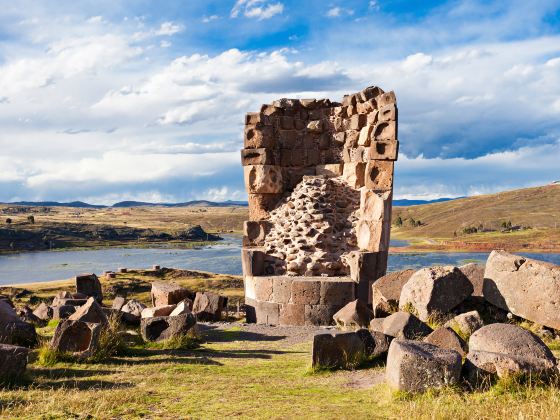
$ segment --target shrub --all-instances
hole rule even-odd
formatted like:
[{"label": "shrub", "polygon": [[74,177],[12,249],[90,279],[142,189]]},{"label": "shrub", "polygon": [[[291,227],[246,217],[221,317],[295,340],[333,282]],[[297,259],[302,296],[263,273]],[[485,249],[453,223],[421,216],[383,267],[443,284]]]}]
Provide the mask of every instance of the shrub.
[{"label": "shrub", "polygon": [[101,331],[100,335],[98,348],[93,355],[88,358],[87,362],[97,363],[105,360],[113,356],[123,353],[125,349],[125,345],[120,328],[120,321],[118,315],[112,315],[108,317],[108,322]]},{"label": "shrub", "polygon": [[145,347],[150,349],[171,350],[191,350],[199,347],[200,343],[200,337],[196,331],[191,330],[185,334],[178,335],[169,339],[156,342],[146,342]]}]

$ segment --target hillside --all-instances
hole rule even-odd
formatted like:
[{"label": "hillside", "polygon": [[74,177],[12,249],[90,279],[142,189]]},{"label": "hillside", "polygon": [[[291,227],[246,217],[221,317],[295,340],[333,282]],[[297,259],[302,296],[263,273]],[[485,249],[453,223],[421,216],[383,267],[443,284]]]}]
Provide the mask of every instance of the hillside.
[{"label": "hillside", "polygon": [[[512,249],[543,248],[558,248],[560,243],[560,184],[559,184],[503,192],[495,194],[476,196],[438,203],[406,207],[394,207],[392,236],[396,238],[413,239],[416,244],[424,241],[427,245],[463,248],[475,248],[484,249],[496,246]],[[506,229],[502,226],[504,222],[508,225],[511,221],[511,229]],[[396,226],[399,216],[403,222],[402,226]],[[412,219],[417,223],[413,227]]]}]

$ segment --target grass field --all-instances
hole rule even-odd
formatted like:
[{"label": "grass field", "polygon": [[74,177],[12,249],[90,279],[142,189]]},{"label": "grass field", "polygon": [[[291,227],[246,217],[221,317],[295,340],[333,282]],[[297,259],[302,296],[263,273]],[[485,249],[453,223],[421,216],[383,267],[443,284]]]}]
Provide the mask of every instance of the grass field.
[{"label": "grass field", "polygon": [[[220,418],[329,418],[497,419],[532,419],[557,418],[560,399],[560,389],[553,386],[523,385],[505,382],[496,385],[489,390],[472,392],[458,389],[448,389],[415,396],[394,392],[383,383],[384,359],[376,360],[358,370],[310,373],[310,357],[313,329],[302,327],[263,327],[231,322],[202,325],[200,329],[203,341],[199,348],[192,350],[168,350],[154,349],[138,343],[136,330],[128,333],[131,344],[127,352],[98,364],[60,363],[47,367],[34,362],[29,365],[27,381],[10,389],[0,390],[0,414],[2,418],[58,419],[79,418],[128,419],[141,418],[158,419],[181,418],[211,419]],[[104,283],[105,288],[129,286],[129,296],[148,301],[147,285],[155,279],[174,280],[194,290],[215,290],[234,298],[242,295],[239,278],[228,276],[198,275],[194,273],[168,272],[161,276],[139,271],[120,275],[115,279]],[[56,291],[70,289],[70,282],[56,282],[21,286],[40,299],[53,296]],[[45,337],[50,337],[55,326],[51,325],[38,331]],[[556,341],[551,344],[557,355],[560,347]]]}]

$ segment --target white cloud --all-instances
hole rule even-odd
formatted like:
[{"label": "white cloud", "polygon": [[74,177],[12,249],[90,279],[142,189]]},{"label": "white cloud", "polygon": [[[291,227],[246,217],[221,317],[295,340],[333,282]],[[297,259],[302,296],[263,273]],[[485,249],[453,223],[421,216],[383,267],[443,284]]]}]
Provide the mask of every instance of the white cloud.
[{"label": "white cloud", "polygon": [[332,7],[327,11],[326,15],[329,17],[339,17],[343,15],[347,15],[350,16],[354,14],[354,11],[351,9],[347,9],[339,7]]},{"label": "white cloud", "polygon": [[215,20],[217,20],[221,18],[217,15],[211,15],[209,16],[204,16],[202,20],[203,23],[209,23]]},{"label": "white cloud", "polygon": [[280,2],[275,3],[271,3],[266,0],[237,0],[230,13],[230,17],[237,18],[241,13],[248,18],[254,18],[258,20],[264,20],[269,19],[278,14],[282,14],[284,10],[284,4]]},{"label": "white cloud", "polygon": [[161,26],[155,31],[155,35],[160,36],[170,36],[180,32],[183,31],[184,27],[182,25],[171,22],[165,22],[161,24]]}]

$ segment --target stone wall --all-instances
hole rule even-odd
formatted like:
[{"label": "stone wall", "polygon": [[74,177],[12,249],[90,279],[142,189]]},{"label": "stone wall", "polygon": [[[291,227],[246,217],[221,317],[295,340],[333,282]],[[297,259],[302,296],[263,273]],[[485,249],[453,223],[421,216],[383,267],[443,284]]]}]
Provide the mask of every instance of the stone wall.
[{"label": "stone wall", "polygon": [[[369,87],[358,93],[345,96],[341,104],[325,99],[282,99],[262,107],[260,112],[246,114],[244,149],[241,154],[246,186],[249,197],[249,218],[244,227],[243,269],[246,287],[246,303],[254,309],[256,322],[275,324],[326,323],[326,318],[311,316],[313,304],[324,306],[323,315],[356,298],[371,303],[370,284],[385,273],[389,243],[394,161],[398,154],[396,97],[393,92],[384,93],[379,87]],[[292,284],[306,284],[312,289],[318,278],[329,284],[339,282],[345,291],[349,281],[354,290],[352,294],[321,296],[317,303],[296,303],[298,291],[291,290]],[[263,299],[253,293],[255,284],[271,282],[275,279],[290,285],[279,300],[272,294]]]}]

